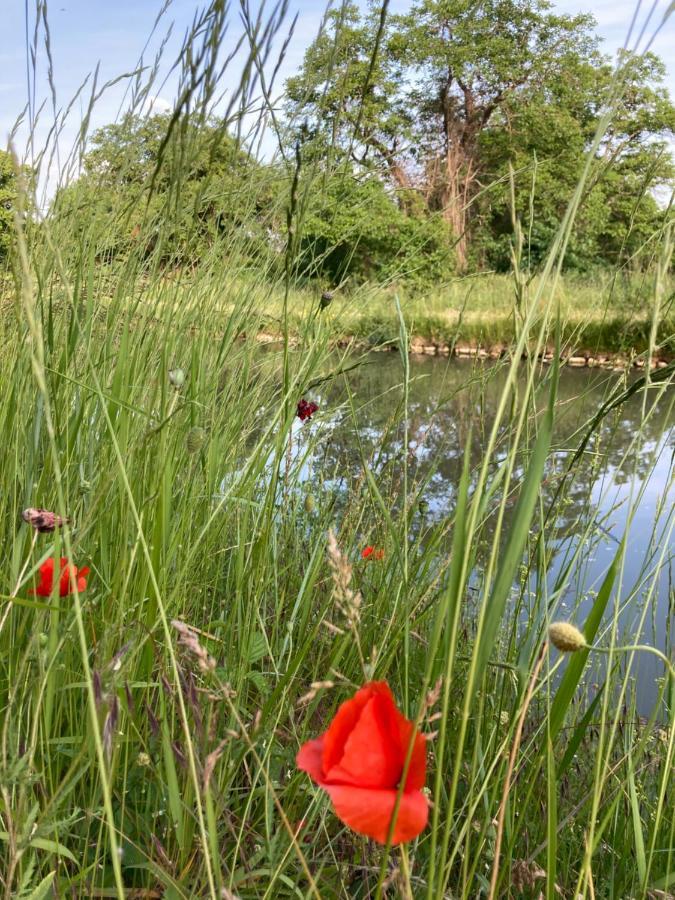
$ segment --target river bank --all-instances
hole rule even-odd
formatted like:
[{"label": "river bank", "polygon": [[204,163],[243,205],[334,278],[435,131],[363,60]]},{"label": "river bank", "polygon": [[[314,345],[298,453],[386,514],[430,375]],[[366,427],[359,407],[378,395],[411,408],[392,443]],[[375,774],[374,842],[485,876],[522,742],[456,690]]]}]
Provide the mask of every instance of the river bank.
[{"label": "river bank", "polygon": [[[352,290],[322,292],[311,286],[292,290],[287,301],[291,334],[303,335],[307,322],[323,324],[337,344],[355,343],[363,347],[384,349],[398,343],[400,326],[397,300],[410,336],[410,351],[417,355],[500,358],[508,354],[517,341],[518,323],[512,277],[493,274],[456,280],[424,294],[400,292],[395,286],[361,286]],[[555,302],[560,311],[562,360],[572,366],[595,366],[620,369],[646,367],[649,356],[651,368],[663,367],[675,357],[675,316],[666,298],[673,293],[670,283],[660,297],[650,277],[634,275],[620,279],[605,276],[560,278],[554,287],[540,288],[536,279],[531,284],[528,302],[537,302],[538,291]],[[257,324],[263,341],[277,340],[282,332],[283,296],[278,289],[259,294],[260,287],[256,285],[251,305],[261,318]],[[548,346],[541,357],[545,363],[553,359],[553,346]]]},{"label": "river bank", "polygon": [[[561,352],[560,361],[562,365],[578,368],[601,368],[616,371],[631,369],[642,370],[648,367],[652,370],[666,368],[673,363],[673,354],[660,352],[650,357],[633,351],[629,353],[574,349]],[[464,359],[498,360],[508,357],[513,348],[504,343],[495,343],[485,346],[477,343],[469,344],[461,342],[449,343],[435,341],[415,334],[410,341],[409,352],[412,357],[440,357]],[[375,345],[357,335],[342,335],[334,340],[335,347],[369,349],[381,352],[397,352],[399,348],[398,340],[379,342]],[[280,344],[284,339],[279,332],[260,331],[255,334],[255,341],[265,345]],[[543,353],[537,354],[538,360],[544,364],[551,364],[555,357],[554,348],[546,347]],[[299,335],[292,334],[289,339],[292,346],[300,346]],[[524,352],[522,359],[530,358]],[[241,337],[246,340],[245,332]]]}]

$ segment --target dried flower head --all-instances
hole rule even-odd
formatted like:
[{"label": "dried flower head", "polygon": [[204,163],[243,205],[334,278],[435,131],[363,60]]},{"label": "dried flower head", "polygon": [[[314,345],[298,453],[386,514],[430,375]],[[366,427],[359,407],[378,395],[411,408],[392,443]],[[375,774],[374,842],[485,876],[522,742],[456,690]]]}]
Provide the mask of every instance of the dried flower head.
[{"label": "dried flower head", "polygon": [[170,622],[179,635],[178,643],[186,649],[196,660],[201,671],[205,673],[210,673],[214,671],[216,667],[216,662],[214,658],[210,656],[204,647],[200,643],[196,632],[188,625],[179,620],[175,619]]},{"label": "dried flower head", "polygon": [[168,375],[171,385],[178,390],[182,388],[186,381],[186,376],[184,371],[180,368],[176,368],[169,371]]},{"label": "dried flower head", "polygon": [[351,627],[355,628],[360,616],[360,608],[362,600],[360,593],[351,589],[352,569],[348,560],[340,551],[335,534],[331,529],[328,533],[328,558],[334,584],[334,594],[337,605]]},{"label": "dried flower head", "polygon": [[562,652],[575,652],[585,648],[587,644],[585,637],[577,627],[567,622],[557,622],[551,624],[549,628],[549,638],[551,642],[556,648]]},{"label": "dried flower head", "polygon": [[53,512],[40,508],[27,508],[22,513],[22,517],[25,522],[33,527],[39,533],[49,533],[71,521],[68,517],[63,517]]}]

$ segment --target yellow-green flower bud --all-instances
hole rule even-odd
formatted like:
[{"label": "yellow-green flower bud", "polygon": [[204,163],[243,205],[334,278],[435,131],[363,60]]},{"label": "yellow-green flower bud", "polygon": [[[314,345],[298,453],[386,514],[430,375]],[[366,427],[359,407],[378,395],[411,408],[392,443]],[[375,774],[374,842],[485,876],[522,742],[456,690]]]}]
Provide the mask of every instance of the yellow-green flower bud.
[{"label": "yellow-green flower bud", "polygon": [[189,430],[186,437],[186,444],[188,452],[192,454],[198,452],[204,444],[206,439],[206,433],[203,428],[196,426]]},{"label": "yellow-green flower bud", "polygon": [[549,638],[552,644],[559,650],[563,652],[575,652],[587,647],[587,642],[582,632],[575,626],[567,622],[557,622],[551,624],[549,628]]}]

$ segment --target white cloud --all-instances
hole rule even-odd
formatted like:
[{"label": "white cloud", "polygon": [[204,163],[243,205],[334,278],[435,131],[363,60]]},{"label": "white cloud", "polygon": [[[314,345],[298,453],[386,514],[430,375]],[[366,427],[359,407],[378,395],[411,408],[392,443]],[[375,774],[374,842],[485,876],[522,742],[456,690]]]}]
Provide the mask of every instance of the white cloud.
[{"label": "white cloud", "polygon": [[173,107],[172,102],[160,96],[149,96],[143,104],[142,112],[147,115],[162,113],[171,111]]}]

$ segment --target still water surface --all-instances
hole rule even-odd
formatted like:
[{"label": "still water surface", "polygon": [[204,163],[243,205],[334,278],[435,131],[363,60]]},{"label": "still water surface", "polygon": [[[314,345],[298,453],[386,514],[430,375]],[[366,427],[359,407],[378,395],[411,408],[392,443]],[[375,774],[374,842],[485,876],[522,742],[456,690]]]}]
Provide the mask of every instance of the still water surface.
[{"label": "still water surface", "polygon": [[[584,622],[598,588],[626,533],[627,547],[619,588],[610,602],[606,627],[616,614],[620,636],[629,644],[640,639],[672,654],[671,632],[675,621],[675,603],[672,580],[674,555],[673,454],[675,447],[675,389],[658,387],[639,392],[608,414],[570,478],[562,479],[572,452],[578,446],[583,429],[613,390],[625,388],[636,377],[598,370],[564,368],[561,372],[552,447],[541,489],[543,510],[551,509],[549,558],[545,574],[533,572],[530,592],[524,592],[518,616],[542,615],[542,609],[529,609],[528,602],[541,606],[543,594],[552,617]],[[377,353],[367,363],[314,392],[322,411],[308,426],[296,425],[298,458],[303,478],[346,499],[363,477],[363,459],[367,459],[383,494],[390,498],[393,511],[399,503],[404,444],[404,421],[408,421],[408,486],[422,500],[412,526],[421,532],[451,515],[464,456],[469,449],[474,470],[483,458],[507,371],[504,365],[434,358],[411,360],[408,406],[404,416],[401,359],[397,354]],[[650,655],[634,658],[630,674],[636,678],[638,709],[647,715],[657,695],[656,680],[663,675],[663,665]],[[491,464],[495,470],[510,450],[506,427]],[[572,559],[572,574],[562,591],[554,592],[557,578]],[[300,428],[310,429],[317,441],[310,456]],[[508,533],[508,515],[517,498],[518,467],[515,488],[508,502],[505,529]],[[537,406],[545,406],[547,387],[543,384]],[[524,366],[517,385],[522,397],[525,385]],[[602,678],[599,657],[594,677]],[[607,633],[598,637],[601,643],[610,640]]]}]

